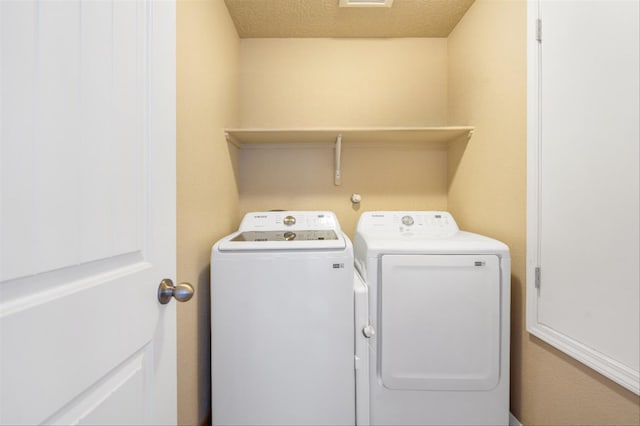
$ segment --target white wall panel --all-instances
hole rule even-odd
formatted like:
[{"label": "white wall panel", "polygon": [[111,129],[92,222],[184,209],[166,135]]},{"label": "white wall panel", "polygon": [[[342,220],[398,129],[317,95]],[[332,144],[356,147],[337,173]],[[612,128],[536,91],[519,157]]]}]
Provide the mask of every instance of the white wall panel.
[{"label": "white wall panel", "polygon": [[[528,327],[530,331],[636,392],[640,392],[640,271],[638,265],[640,257],[640,134],[638,120],[640,113],[640,7],[638,2],[621,0],[580,2],[540,1],[538,11],[542,24],[542,43],[538,46],[530,45],[531,70],[537,77],[530,85],[529,180],[529,222]],[[536,290],[533,269],[540,266],[541,285]],[[530,15],[530,23],[537,18]]]}]

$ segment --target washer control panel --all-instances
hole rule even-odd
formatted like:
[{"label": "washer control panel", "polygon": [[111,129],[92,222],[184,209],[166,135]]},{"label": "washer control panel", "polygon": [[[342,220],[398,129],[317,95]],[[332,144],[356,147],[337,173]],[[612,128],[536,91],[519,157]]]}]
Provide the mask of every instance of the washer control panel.
[{"label": "washer control panel", "polygon": [[411,236],[444,237],[451,236],[459,231],[457,224],[449,212],[441,211],[375,211],[373,212],[366,212],[362,214],[358,224],[358,232],[374,232],[398,234],[409,237]]},{"label": "washer control panel", "polygon": [[[271,211],[269,212],[252,212],[245,215],[239,227],[239,231],[277,231],[281,230],[299,234],[298,231],[329,230],[339,231],[340,227],[337,219],[334,213],[329,211]],[[290,238],[292,234],[286,234]]]},{"label": "washer control panel", "polygon": [[332,230],[302,230],[297,232],[289,231],[245,231],[240,233],[229,241],[238,242],[252,241],[255,242],[290,241],[307,241],[338,240],[337,234]]},{"label": "washer control panel", "polygon": [[329,211],[268,211],[264,212],[250,212],[245,215],[237,231],[216,243],[217,250],[224,251],[313,250],[343,250],[348,247],[348,240],[342,232],[335,214]]}]

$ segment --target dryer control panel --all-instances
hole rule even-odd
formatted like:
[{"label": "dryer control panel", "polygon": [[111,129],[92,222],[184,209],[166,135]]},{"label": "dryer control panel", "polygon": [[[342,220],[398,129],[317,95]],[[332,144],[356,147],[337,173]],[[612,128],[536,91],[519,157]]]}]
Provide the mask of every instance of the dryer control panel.
[{"label": "dryer control panel", "polygon": [[447,237],[457,233],[459,229],[456,222],[450,213],[443,211],[375,211],[363,213],[358,224],[358,232],[364,232],[383,233],[387,234],[391,233],[398,234],[409,237],[413,236],[436,237]]}]

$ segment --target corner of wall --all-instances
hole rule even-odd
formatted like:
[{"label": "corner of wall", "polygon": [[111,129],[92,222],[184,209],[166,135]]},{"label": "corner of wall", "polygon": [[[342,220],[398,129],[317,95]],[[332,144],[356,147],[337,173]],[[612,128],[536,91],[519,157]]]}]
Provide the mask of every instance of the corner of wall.
[{"label": "corner of wall", "polygon": [[511,403],[514,414],[519,417],[523,399],[521,370],[523,366],[524,308],[526,207],[526,1],[476,0],[450,35],[448,42],[449,67],[448,72],[448,116],[451,123],[474,126],[476,131],[467,144],[453,144],[449,151],[448,174],[448,208],[464,229],[484,234],[503,241],[510,247],[512,260],[511,297]]},{"label": "corner of wall", "polygon": [[210,414],[210,292],[209,265],[211,247],[216,240],[232,231],[237,224],[238,208],[238,184],[235,148],[227,145],[223,128],[236,126],[239,120],[238,62],[239,58],[239,38],[223,1],[191,0],[176,2],[177,28],[177,280],[191,282],[195,288],[195,297],[188,303],[178,305],[178,424],[202,424]]}]

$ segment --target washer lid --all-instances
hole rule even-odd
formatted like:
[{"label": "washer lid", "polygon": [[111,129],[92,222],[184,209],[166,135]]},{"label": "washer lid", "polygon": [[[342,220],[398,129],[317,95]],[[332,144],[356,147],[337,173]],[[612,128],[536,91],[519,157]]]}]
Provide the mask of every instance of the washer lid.
[{"label": "washer lid", "polygon": [[289,241],[309,241],[338,240],[337,234],[332,230],[310,230],[280,231],[248,231],[240,232],[230,241],[237,242],[251,241],[256,242]]},{"label": "washer lid", "polygon": [[255,251],[278,250],[313,250],[344,249],[347,244],[344,236],[341,232],[337,233],[333,230],[272,230],[268,231],[239,231],[222,240],[218,244],[219,251]]},{"label": "washer lid", "polygon": [[218,251],[244,251],[251,250],[255,251],[272,250],[308,250],[343,249],[348,246],[334,212],[328,211],[270,211],[266,212],[250,212],[245,215],[237,232],[223,239],[218,242]]}]

